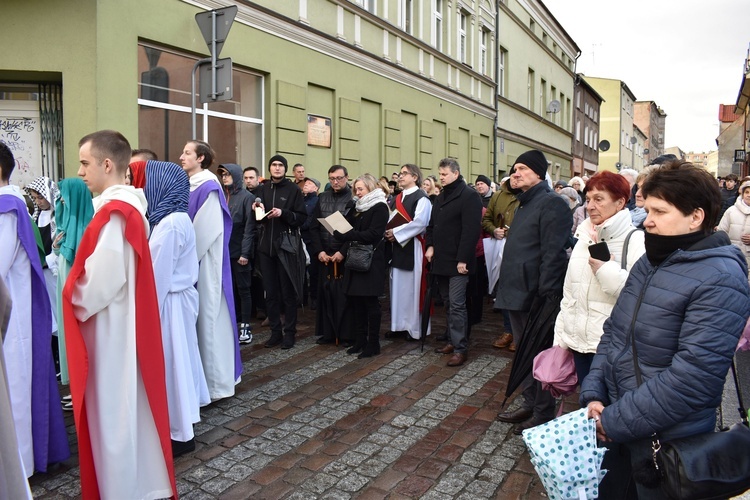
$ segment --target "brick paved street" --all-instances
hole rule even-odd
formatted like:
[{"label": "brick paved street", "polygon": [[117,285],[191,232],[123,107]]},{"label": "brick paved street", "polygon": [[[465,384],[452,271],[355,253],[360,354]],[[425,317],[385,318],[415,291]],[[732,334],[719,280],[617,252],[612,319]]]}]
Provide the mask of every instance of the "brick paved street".
[{"label": "brick paved street", "polygon": [[[490,347],[501,326],[501,316],[486,309],[483,323],[473,329],[469,361],[460,368],[445,367],[446,357],[432,352],[437,343],[429,339],[422,354],[418,342],[383,341],[381,356],[361,360],[336,346],[315,344],[313,310],[301,312],[297,346],[290,350],[263,348],[270,332],[257,326],[253,344],[241,347],[245,373],[235,396],[202,409],[202,421],[195,426],[197,450],[175,460],[179,493],[184,499],[300,498],[415,498],[442,499],[465,498],[533,499],[545,496],[528,459],[522,440],[511,433],[511,425],[495,421],[510,368],[511,353]],[[70,414],[67,419],[74,456],[52,472],[33,476],[31,482],[34,498],[68,498],[80,495],[73,423]],[[444,331],[444,313],[437,307],[432,331]],[[384,310],[383,333],[390,323]]]}]

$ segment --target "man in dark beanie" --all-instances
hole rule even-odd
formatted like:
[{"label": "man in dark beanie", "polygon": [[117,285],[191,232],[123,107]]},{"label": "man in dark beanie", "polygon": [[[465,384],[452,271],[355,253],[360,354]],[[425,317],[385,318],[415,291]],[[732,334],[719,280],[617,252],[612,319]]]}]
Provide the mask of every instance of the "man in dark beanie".
[{"label": "man in dark beanie", "polygon": [[[566,246],[572,225],[572,214],[566,202],[551,189],[545,178],[548,164],[543,153],[537,150],[531,150],[520,155],[513,166],[514,171],[511,176],[514,187],[522,191],[515,196],[520,204],[507,235],[503,261],[500,271],[495,307],[509,312],[514,338],[520,344],[533,304],[536,308],[550,301],[560,301],[567,264]],[[529,374],[522,386],[524,403],[518,410],[505,412],[498,415],[498,421],[518,423],[513,433],[520,434],[523,430],[550,421],[555,416],[555,400],[549,391],[542,390],[540,383]],[[517,353],[535,356],[538,352],[528,353]]]},{"label": "man in dark beanie", "polygon": [[493,193],[491,186],[492,185],[491,181],[487,176],[483,175],[479,175],[476,179],[475,184],[475,190],[479,193],[482,200],[482,205],[486,208]]},{"label": "man in dark beanie", "polygon": [[[302,297],[297,297],[292,280],[282,265],[278,250],[283,232],[290,232],[295,236],[299,235],[299,229],[305,221],[307,216],[302,193],[295,183],[285,177],[288,166],[286,158],[280,155],[275,155],[269,161],[268,168],[271,182],[266,182],[258,188],[254,207],[261,207],[266,215],[256,223],[262,228],[258,245],[256,259],[260,266],[263,277],[263,282],[266,293],[266,310],[271,330],[271,336],[264,347],[274,347],[283,343],[282,348],[287,349],[294,347],[296,332],[297,302]],[[280,317],[282,306],[285,314],[283,328]],[[304,251],[298,253],[298,259],[304,259]]]}]

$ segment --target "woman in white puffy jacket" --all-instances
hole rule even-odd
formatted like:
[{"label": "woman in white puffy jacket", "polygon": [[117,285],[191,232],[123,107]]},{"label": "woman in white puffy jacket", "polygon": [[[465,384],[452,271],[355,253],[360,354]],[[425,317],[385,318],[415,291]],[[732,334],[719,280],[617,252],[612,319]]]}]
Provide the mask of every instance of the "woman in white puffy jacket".
[{"label": "woman in white puffy jacket", "polygon": [[[571,254],[565,278],[561,310],[556,320],[554,344],[567,348],[573,352],[579,383],[583,381],[588,372],[602,334],[604,321],[608,318],[629,274],[629,270],[645,252],[643,231],[637,231],[632,224],[629,210],[625,208],[630,196],[630,185],[624,177],[612,172],[602,171],[593,176],[587,184],[586,200],[589,217],[579,225],[574,236],[578,240]],[[606,242],[611,257],[607,262],[590,257],[589,246],[601,242]],[[627,240],[626,265],[623,269],[623,252]]]},{"label": "woman in white puffy jacket", "polygon": [[718,230],[728,233],[731,243],[739,248],[743,253],[750,269],[750,182],[745,182],[740,187],[737,199],[734,205],[726,210],[718,226]]}]

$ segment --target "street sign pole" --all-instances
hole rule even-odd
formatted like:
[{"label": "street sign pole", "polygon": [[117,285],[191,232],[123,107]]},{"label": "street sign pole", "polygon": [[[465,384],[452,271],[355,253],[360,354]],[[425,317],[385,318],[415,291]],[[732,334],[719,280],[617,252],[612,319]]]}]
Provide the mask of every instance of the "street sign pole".
[{"label": "street sign pole", "polygon": [[[196,14],[195,18],[212,56],[200,60],[195,63],[191,76],[191,91],[192,133],[193,139],[197,139],[197,113],[195,100],[196,88],[196,71],[203,65],[210,64],[210,92],[204,93],[205,84],[202,77],[200,98],[202,103],[214,101],[231,99],[233,94],[231,73],[232,69],[231,59],[218,60],[219,55],[238,10],[237,5],[231,6]],[[222,91],[218,90],[218,80],[227,81],[226,72],[229,72],[228,81]],[[207,93],[207,100],[202,99]]]}]

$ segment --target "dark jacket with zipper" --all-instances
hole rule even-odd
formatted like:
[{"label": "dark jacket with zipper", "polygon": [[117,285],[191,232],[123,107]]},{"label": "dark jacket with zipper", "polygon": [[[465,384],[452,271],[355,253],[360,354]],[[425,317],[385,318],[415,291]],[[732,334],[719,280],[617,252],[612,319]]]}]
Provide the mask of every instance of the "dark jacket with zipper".
[{"label": "dark jacket with zipper", "polygon": [[462,262],[466,263],[470,275],[476,272],[476,249],[477,237],[480,233],[483,206],[479,194],[473,189],[467,186],[461,175],[455,181],[445,186],[434,202],[431,214],[430,222],[426,231],[426,248],[432,246],[434,250],[432,261],[432,274],[438,276],[458,276],[457,263]]},{"label": "dark jacket with zipper", "polygon": [[236,260],[241,257],[252,260],[254,254],[255,218],[252,205],[256,197],[245,189],[242,180],[242,170],[240,166],[235,164],[224,164],[219,167],[226,169],[231,175],[234,183],[230,186],[224,186],[224,191],[233,223],[231,236],[229,242],[229,252],[231,260]]},{"label": "dark jacket with zipper", "polygon": [[536,297],[561,297],[568,260],[565,249],[570,235],[573,221],[571,211],[567,203],[551,189],[545,180],[525,191],[516,195],[519,205],[514,216],[512,225],[506,236],[507,240],[504,249],[495,307],[511,311],[528,311]]},{"label": "dark jacket with zipper", "polygon": [[257,193],[263,204],[267,213],[273,208],[278,208],[282,210],[281,217],[271,218],[266,217],[257,223],[260,228],[258,251],[266,255],[276,256],[276,247],[280,235],[283,231],[298,230],[304,223],[307,217],[302,193],[296,184],[286,178],[277,183],[270,181],[265,182],[257,189]]},{"label": "dark jacket with zipper", "polygon": [[[665,440],[714,431],[715,409],[720,404],[725,380],[738,340],[750,311],[750,302],[746,261],[739,249],[731,245],[726,233],[717,232],[693,245],[689,250],[677,250],[658,266],[651,265],[646,254],[635,264],[606,324],[589,374],[582,384],[580,403],[585,406],[592,401],[601,401],[605,406],[601,419],[606,435],[616,442],[628,442],[648,437],[655,433]],[[642,382],[639,387],[636,379],[632,342],[634,334]]]}]

